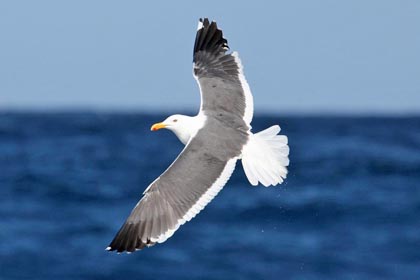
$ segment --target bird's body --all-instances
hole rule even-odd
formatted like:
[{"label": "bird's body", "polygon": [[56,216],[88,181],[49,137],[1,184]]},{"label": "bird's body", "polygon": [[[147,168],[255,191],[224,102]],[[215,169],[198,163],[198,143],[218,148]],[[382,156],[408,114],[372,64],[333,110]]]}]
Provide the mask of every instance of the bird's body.
[{"label": "bird's body", "polygon": [[152,130],[166,128],[174,132],[181,142],[186,145],[183,151],[164,173],[160,176],[144,191],[144,195],[138,203],[107,249],[130,252],[165,241],[184,223],[190,220],[204,208],[225,185],[235,168],[237,160],[241,159],[247,178],[253,186],[260,182],[265,186],[280,184],[286,176],[287,172],[289,149],[286,136],[278,135],[280,127],[276,125],[255,134],[251,132],[251,124],[253,113],[253,98],[243,73],[241,62],[237,53],[227,54],[228,45],[216,23],[205,20],[200,20],[194,48],[193,73],[199,85],[202,100],[199,113],[195,116],[174,115],[152,126]]}]

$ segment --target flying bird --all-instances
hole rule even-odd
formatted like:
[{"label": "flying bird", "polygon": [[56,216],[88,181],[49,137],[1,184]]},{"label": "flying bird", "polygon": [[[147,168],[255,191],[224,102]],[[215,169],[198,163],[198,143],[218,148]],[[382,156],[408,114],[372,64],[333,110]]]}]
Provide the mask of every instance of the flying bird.
[{"label": "flying bird", "polygon": [[253,116],[253,97],[243,72],[243,68],[237,52],[230,53],[227,41],[215,22],[205,18],[199,20],[193,52],[193,74],[199,86],[201,98],[200,110],[196,116],[172,115],[162,122],[154,124],[150,129],[153,131],[165,128],[171,130],[185,146],[174,162],[154,181],[145,190],[141,198],[106,250],[121,252],[131,252],[166,241],[182,225],[197,215],[219,192],[227,182],[234,170],[237,161],[241,160],[246,176],[251,184],[255,186],[259,183],[265,186],[281,184],[286,177],[289,160],[288,137],[279,134],[280,127],[275,125],[255,134],[251,131],[251,123]]}]

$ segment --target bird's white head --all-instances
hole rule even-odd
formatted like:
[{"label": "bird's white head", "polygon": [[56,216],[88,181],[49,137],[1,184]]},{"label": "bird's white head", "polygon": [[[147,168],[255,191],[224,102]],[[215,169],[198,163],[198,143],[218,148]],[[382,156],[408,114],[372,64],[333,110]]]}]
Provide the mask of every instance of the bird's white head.
[{"label": "bird's white head", "polygon": [[151,131],[155,131],[164,128],[168,129],[175,133],[176,135],[183,144],[186,144],[192,136],[194,136],[200,128],[204,125],[204,121],[202,117],[198,116],[193,117],[182,115],[176,114],[169,117],[162,122],[154,124],[151,128]]}]

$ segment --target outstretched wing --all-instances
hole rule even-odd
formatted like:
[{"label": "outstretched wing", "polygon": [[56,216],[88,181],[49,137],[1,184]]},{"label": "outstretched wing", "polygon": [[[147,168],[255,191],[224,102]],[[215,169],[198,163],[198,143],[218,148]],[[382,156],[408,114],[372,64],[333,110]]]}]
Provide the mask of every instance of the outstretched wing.
[{"label": "outstretched wing", "polygon": [[147,188],[142,199],[137,204],[107,249],[113,251],[132,251],[163,242],[173,234],[181,225],[190,220],[205,207],[224,186],[234,170],[236,161],[241,154],[242,149],[248,140],[248,132],[253,113],[252,98],[248,85],[243,75],[241,63],[236,53],[226,55],[227,42],[222,35],[222,31],[218,29],[215,22],[210,23],[206,19],[200,20],[201,24],[198,31],[194,48],[194,74],[199,84],[202,98],[201,113],[206,119],[204,125],[189,142],[179,156],[169,168]]},{"label": "outstretched wing", "polygon": [[241,62],[237,52],[226,53],[229,48],[227,41],[223,36],[222,32],[214,21],[210,23],[206,17],[205,19],[200,19],[199,23],[194,47],[193,60],[193,73],[200,87],[201,99],[201,111],[206,111],[208,115],[215,111],[219,114],[225,112],[242,118],[249,128],[253,115],[253,98],[248,84],[245,78]]},{"label": "outstretched wing", "polygon": [[142,198],[135,207],[107,249],[111,251],[115,250],[119,252],[127,251],[129,252],[163,242],[173,234],[181,225],[190,220],[197,214],[213,199],[226,183],[234,170],[237,159],[241,152],[243,146],[247,140],[243,133],[233,128],[223,125],[215,119],[208,119],[201,130],[194,136],[171,166],[147,188]]}]

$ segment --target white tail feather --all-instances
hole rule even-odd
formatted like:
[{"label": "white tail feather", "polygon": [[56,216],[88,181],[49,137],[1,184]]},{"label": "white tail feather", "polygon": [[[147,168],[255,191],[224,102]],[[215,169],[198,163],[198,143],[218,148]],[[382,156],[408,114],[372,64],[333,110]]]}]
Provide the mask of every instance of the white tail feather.
[{"label": "white tail feather", "polygon": [[289,149],[287,136],[283,135],[277,135],[281,130],[278,125],[275,125],[255,134],[250,133],[250,138],[248,142],[244,147],[242,151],[242,164],[246,175],[250,183],[255,186],[260,182],[265,186],[281,184],[287,175],[287,167],[289,164]]}]

